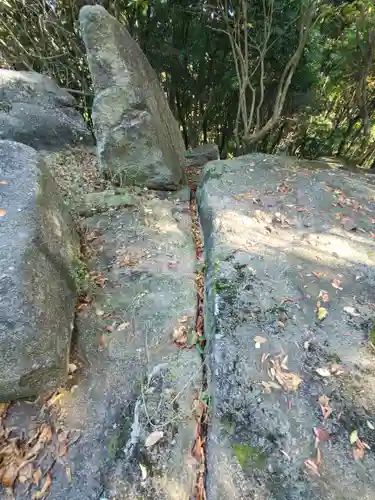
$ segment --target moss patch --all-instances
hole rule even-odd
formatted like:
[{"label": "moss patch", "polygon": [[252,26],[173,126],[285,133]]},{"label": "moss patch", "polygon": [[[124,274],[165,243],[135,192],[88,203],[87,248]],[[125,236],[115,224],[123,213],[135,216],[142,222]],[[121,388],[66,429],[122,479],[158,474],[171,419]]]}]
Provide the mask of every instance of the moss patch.
[{"label": "moss patch", "polygon": [[375,321],[368,335],[369,339],[369,340],[375,347]]},{"label": "moss patch", "polygon": [[74,281],[78,296],[86,295],[90,287],[90,282],[88,268],[87,266],[81,259],[77,258],[74,262],[72,268],[72,277]]},{"label": "moss patch", "polygon": [[237,444],[232,444],[233,451],[240,465],[243,469],[249,466],[259,469],[264,469],[266,461],[266,456],[260,448],[251,446],[250,444]]}]

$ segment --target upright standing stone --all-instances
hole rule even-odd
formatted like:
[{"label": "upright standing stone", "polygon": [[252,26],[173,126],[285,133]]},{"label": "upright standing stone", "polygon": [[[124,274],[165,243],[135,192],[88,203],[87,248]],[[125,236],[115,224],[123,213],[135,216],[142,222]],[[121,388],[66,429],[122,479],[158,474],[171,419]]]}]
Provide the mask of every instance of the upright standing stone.
[{"label": "upright standing stone", "polygon": [[84,42],[86,46],[88,61],[96,94],[93,106],[93,116],[101,171],[118,184],[144,186],[157,189],[176,189],[183,179],[184,146],[177,122],[174,118],[156,75],[139,46],[121,23],[111,16],[102,6],[84,6],[80,12],[80,23]]}]

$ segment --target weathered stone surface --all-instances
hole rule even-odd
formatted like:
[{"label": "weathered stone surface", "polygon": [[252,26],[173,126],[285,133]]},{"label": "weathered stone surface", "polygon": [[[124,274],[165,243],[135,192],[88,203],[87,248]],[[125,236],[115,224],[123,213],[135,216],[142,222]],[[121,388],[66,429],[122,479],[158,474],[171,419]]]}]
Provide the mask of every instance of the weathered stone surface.
[{"label": "weathered stone surface", "polygon": [[[374,339],[375,246],[373,236],[375,185],[371,178],[338,170],[309,168],[308,163],[258,154],[207,164],[199,193],[199,208],[204,234],[206,258],[206,296],[205,333],[208,338],[209,388],[212,394],[212,424],[209,430],[207,464],[207,498],[211,500],[266,499],[276,500],[371,499],[375,490],[374,459],[375,380],[374,353],[368,339]],[[306,460],[316,460],[317,454],[314,431],[317,426],[330,432],[329,442],[319,442],[322,462],[318,466],[318,475],[304,465]],[[355,461],[349,435],[356,429],[360,439],[369,445],[362,460]],[[317,399],[325,394],[330,399],[331,414],[325,421]],[[329,311],[323,322],[317,318],[317,304]],[[276,370],[278,353],[286,366]],[[320,376],[316,369],[328,370],[328,377]],[[293,385],[299,380],[291,372],[303,379],[298,387]],[[256,344],[255,336],[264,337]]]},{"label": "weathered stone surface", "polygon": [[[201,388],[201,358],[195,349],[178,349],[173,342],[173,330],[182,326],[194,329],[197,304],[195,285],[195,250],[190,231],[189,207],[185,190],[179,193],[171,200],[163,193],[147,191],[138,195],[135,205],[124,207],[122,202],[85,220],[85,232],[91,240],[89,270],[103,278],[104,288],[96,290],[92,304],[82,309],[77,318],[77,348],[86,363],[77,373],[74,391],[67,390],[57,403],[59,418],[54,424],[57,429],[69,430],[73,435],[80,435],[80,439],[68,448],[68,453],[51,468],[53,481],[49,491],[53,500],[97,500],[101,498],[124,500],[128,498],[186,500],[193,490],[198,465],[189,454],[195,438],[196,420],[193,403]],[[150,449],[145,446],[146,439],[155,429],[163,432],[163,438]],[[16,498],[22,498],[21,488],[16,491]],[[67,476],[67,466],[71,477]]]},{"label": "weathered stone surface", "polygon": [[14,140],[31,146],[37,149],[50,148],[57,148],[68,145],[85,144],[93,144],[93,138],[79,112],[74,108],[75,100],[68,92],[63,90],[51,79],[43,75],[33,72],[16,71],[0,69],[0,139]]},{"label": "weathered stone surface", "polygon": [[182,167],[184,159],[184,147],[179,128],[168,106],[166,98],[155,73],[138,45],[131,37],[126,29],[101,6],[84,6],[80,12],[80,21],[83,38],[86,46],[88,61],[96,94],[93,106],[93,115],[100,167],[104,174],[118,184],[138,185],[156,189],[176,189],[184,180]]},{"label": "weathered stone surface", "polygon": [[0,353],[1,360],[0,379],[0,401],[7,401],[14,398],[30,396],[55,387],[66,380],[68,356],[75,309],[75,289],[73,279],[75,258],[79,250],[79,239],[72,226],[70,218],[63,210],[57,190],[52,178],[33,148],[11,141],[0,141],[0,206],[2,216],[0,220]]},{"label": "weathered stone surface", "polygon": [[201,166],[205,165],[209,161],[217,160],[220,158],[219,153],[219,147],[215,144],[204,144],[186,153],[185,156],[188,160],[191,166]]}]

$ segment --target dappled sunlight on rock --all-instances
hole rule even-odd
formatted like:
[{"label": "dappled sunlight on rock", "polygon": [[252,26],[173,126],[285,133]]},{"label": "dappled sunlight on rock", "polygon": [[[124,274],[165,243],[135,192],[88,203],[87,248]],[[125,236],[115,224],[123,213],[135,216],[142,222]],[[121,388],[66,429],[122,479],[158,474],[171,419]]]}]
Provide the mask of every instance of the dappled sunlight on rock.
[{"label": "dappled sunlight on rock", "polygon": [[[209,163],[203,175],[204,179],[199,191],[199,210],[205,236],[206,256],[206,303],[210,315],[206,334],[210,338],[211,384],[214,396],[212,442],[216,442],[208,458],[208,475],[212,477],[208,490],[214,497],[227,488],[227,498],[262,496],[266,488],[265,497],[300,498],[315,494],[333,500],[342,494],[347,498],[374,498],[375,481],[370,471],[375,464],[371,450],[364,452],[365,481],[360,480],[351,456],[363,453],[351,450],[348,435],[356,427],[362,439],[372,448],[374,439],[366,422],[375,418],[375,355],[368,338],[373,337],[375,282],[375,246],[373,231],[375,190],[372,181],[330,170],[308,168],[307,161],[299,170],[297,161],[258,154],[226,161]],[[336,436],[332,447],[319,444],[319,455],[314,451],[311,430],[322,417],[316,402],[321,394],[332,395],[333,413],[321,424]],[[310,464],[316,468],[318,482],[312,483],[308,474],[304,477],[298,474]],[[279,354],[286,363],[281,374],[275,361]],[[286,389],[284,375],[299,382]],[[254,470],[260,454],[265,454],[264,466]],[[223,456],[221,472],[214,461],[218,453]],[[232,473],[232,462],[241,465],[238,475]]]}]

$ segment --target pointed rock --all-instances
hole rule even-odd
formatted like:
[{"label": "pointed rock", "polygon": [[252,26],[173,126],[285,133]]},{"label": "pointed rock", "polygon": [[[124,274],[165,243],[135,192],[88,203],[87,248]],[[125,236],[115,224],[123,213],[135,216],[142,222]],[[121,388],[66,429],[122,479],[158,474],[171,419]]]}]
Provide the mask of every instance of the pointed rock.
[{"label": "pointed rock", "polygon": [[93,120],[95,129],[100,167],[104,174],[120,185],[135,185],[158,189],[176,189],[184,179],[183,167],[185,150],[179,127],[170,109],[156,74],[138,44],[130,35],[124,26],[108,13],[102,6],[84,6],[80,12],[80,24],[96,95],[93,104]]}]

